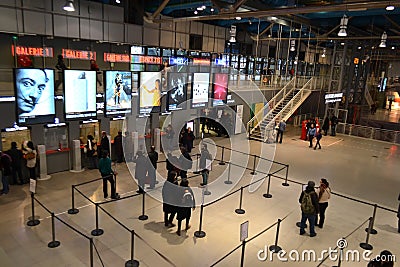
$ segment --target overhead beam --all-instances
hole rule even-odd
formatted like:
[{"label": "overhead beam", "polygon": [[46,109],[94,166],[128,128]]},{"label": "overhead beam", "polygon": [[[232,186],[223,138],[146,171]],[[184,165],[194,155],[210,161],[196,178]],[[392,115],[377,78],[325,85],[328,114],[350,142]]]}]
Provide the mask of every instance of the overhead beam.
[{"label": "overhead beam", "polygon": [[238,1],[234,4],[233,8],[233,12],[236,12],[239,7],[247,1],[248,0],[236,0]]},{"label": "overhead beam", "polygon": [[156,18],[166,6],[169,2],[171,0],[164,0],[154,13],[149,16],[148,19],[153,20],[154,20],[155,16]]},{"label": "overhead beam", "polygon": [[400,29],[400,25],[398,24],[388,16],[386,15],[383,16],[394,26],[398,29]]},{"label": "overhead beam", "polygon": [[[307,37],[295,38],[297,40],[315,40],[319,41],[326,40],[339,40],[345,42],[349,40],[381,40],[381,36],[357,36],[337,37],[332,37],[324,36],[320,35],[322,36],[312,37]],[[388,35],[387,40],[400,40],[400,36],[389,36]],[[266,37],[268,38],[263,38],[259,39],[259,41],[278,40],[278,38]],[[279,38],[279,40],[289,40],[293,39],[293,38],[281,37],[283,38]]]}]

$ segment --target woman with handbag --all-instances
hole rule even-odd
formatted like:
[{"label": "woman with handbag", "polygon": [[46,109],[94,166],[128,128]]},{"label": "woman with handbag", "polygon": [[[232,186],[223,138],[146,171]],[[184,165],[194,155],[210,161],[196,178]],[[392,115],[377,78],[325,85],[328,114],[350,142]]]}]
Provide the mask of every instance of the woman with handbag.
[{"label": "woman with handbag", "polygon": [[32,141],[28,141],[25,146],[25,143],[24,142],[23,148],[24,158],[25,158],[27,162],[26,165],[29,171],[30,178],[36,180],[36,165],[37,159],[36,161],[37,156],[37,152],[35,149]]},{"label": "woman with handbag", "polygon": [[325,219],[325,212],[328,206],[328,202],[330,198],[331,194],[331,189],[330,191],[329,183],[326,179],[322,178],[320,181],[320,186],[316,191],[318,195],[319,199],[319,204],[318,202],[319,208],[319,215],[316,220],[316,224],[319,228],[323,228],[324,223]]}]

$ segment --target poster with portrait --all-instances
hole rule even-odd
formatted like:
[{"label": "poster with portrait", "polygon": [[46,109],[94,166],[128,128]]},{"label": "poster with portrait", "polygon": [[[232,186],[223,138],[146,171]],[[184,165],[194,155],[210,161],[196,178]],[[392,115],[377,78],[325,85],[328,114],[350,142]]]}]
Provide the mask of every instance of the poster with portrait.
[{"label": "poster with portrait", "polygon": [[49,123],[54,121],[55,115],[54,83],[54,70],[50,69],[16,68],[18,69],[14,69],[14,83],[16,102],[16,111],[18,123],[22,124]]},{"label": "poster with portrait", "polygon": [[131,113],[132,85],[132,73],[128,71],[106,71],[104,76],[105,78],[105,104],[105,116],[114,116],[123,115]]},{"label": "poster with portrait", "polygon": [[194,108],[202,108],[207,106],[208,105],[209,93],[209,84],[210,74],[208,73],[193,73],[192,84],[192,89],[191,94],[192,102],[191,107]]},{"label": "poster with portrait", "polygon": [[140,72],[139,93],[139,114],[147,114],[153,112],[160,112],[161,108],[161,73],[159,72]]},{"label": "poster with portrait", "polygon": [[168,81],[167,86],[168,94],[167,103],[168,111],[170,111],[186,109],[187,93],[187,88],[188,78],[187,73],[181,73],[175,72],[177,73],[168,73],[168,77],[167,79]]},{"label": "poster with portrait", "polygon": [[96,118],[96,71],[78,70],[64,70],[64,102],[65,118],[73,120],[74,119],[81,119]]},{"label": "poster with portrait", "polygon": [[227,100],[228,86],[228,74],[224,73],[215,73],[214,75],[213,90],[213,106],[218,106],[223,105],[225,104]]}]

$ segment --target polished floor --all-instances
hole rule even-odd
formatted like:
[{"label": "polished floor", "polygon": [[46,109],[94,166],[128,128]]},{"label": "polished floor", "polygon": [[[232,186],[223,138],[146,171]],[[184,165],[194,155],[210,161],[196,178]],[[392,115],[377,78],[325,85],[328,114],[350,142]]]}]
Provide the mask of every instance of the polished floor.
[{"label": "polished floor", "polygon": [[[272,177],[270,187],[271,198],[263,198],[269,181],[263,180],[245,188],[249,183],[263,178],[268,171],[277,171],[277,176],[286,177],[280,165],[270,164],[265,160],[256,158],[256,176],[241,167],[253,168],[254,158],[238,152],[224,151],[224,161],[229,161],[233,164],[218,165],[223,151],[209,144],[210,151],[219,159],[214,162],[208,189],[212,194],[204,196],[202,229],[207,235],[203,238],[194,237],[194,232],[199,230],[200,206],[193,212],[190,229],[179,236],[175,235],[176,228],[165,228],[163,222],[162,203],[158,200],[165,171],[164,163],[159,165],[160,182],[150,196],[146,195],[145,212],[147,220],[137,219],[142,213],[142,196],[133,196],[137,187],[130,174],[134,164],[117,164],[116,168],[119,173],[117,182],[118,192],[124,197],[133,197],[99,205],[129,229],[135,231],[134,258],[143,266],[211,266],[241,244],[240,237],[240,224],[249,220],[249,227],[244,260],[244,266],[333,266],[337,261],[332,257],[321,263],[320,251],[336,248],[338,238],[347,237],[347,246],[343,252],[355,250],[361,254],[364,250],[358,244],[366,241],[367,219],[373,215],[373,206],[335,195],[330,200],[324,229],[315,228],[318,236],[311,238],[308,233],[302,237],[296,224],[300,219],[300,209],[298,201],[302,183],[312,180],[317,183],[324,176],[331,184],[332,190],[336,193],[397,211],[400,188],[400,151],[399,146],[382,142],[346,136],[323,137],[321,150],[313,150],[290,129],[285,135],[282,144],[264,144],[246,139],[244,134],[231,138],[214,138],[208,141],[243,152],[260,155],[289,165],[289,187],[282,186],[283,179]],[[28,186],[12,186],[9,194],[0,196],[0,266],[90,266],[89,241],[56,220],[55,225],[56,240],[61,241],[61,247],[48,248],[48,242],[52,239],[50,214],[36,204],[35,214],[40,221],[39,225],[32,227],[25,225],[31,215],[31,202]],[[36,198],[61,219],[89,237],[95,227],[95,206],[81,196],[75,193],[75,205],[81,210],[78,214],[70,215],[66,212],[71,206],[71,185],[97,178],[99,174],[97,170],[87,170],[80,173],[67,172],[54,174],[50,180],[38,182]],[[131,233],[113,220],[100,209],[98,223],[104,234],[94,238],[94,266],[125,266],[125,262],[130,259],[131,247]],[[373,248],[370,258],[384,249],[388,249],[400,259],[400,235],[397,231],[397,218],[394,212],[378,209],[374,227],[379,234],[370,236],[369,241]],[[265,247],[275,244],[276,225],[255,238],[252,238],[275,223],[279,219],[283,219],[280,226],[278,245],[293,256],[295,251],[315,250],[317,259],[306,260],[280,259],[275,255],[272,262],[258,259],[263,257]],[[94,202],[102,202],[102,185],[99,181],[77,187],[80,191]],[[240,247],[215,266],[239,266],[242,251]],[[200,177],[196,176],[190,179],[198,204],[202,202],[204,189],[199,188]],[[367,262],[361,256],[360,260],[344,260],[341,266],[366,266]],[[239,208],[240,187],[243,187],[242,209],[246,212],[240,215],[234,212]],[[214,203],[218,198],[238,189],[236,193]],[[234,185],[224,184],[228,177]]]}]

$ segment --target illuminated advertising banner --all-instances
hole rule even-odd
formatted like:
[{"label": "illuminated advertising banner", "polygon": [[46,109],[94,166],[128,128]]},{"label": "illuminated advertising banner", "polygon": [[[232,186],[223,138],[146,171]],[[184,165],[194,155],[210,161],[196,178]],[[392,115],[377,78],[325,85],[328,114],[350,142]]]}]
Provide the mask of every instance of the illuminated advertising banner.
[{"label": "illuminated advertising banner", "polygon": [[169,65],[187,65],[188,61],[188,59],[183,57],[170,57],[169,60]]},{"label": "illuminated advertising banner", "polygon": [[191,107],[194,108],[199,108],[206,107],[208,104],[209,92],[209,84],[210,74],[208,73],[193,73],[192,84],[192,89],[191,93],[192,101]]},{"label": "illuminated advertising banner", "polygon": [[91,51],[79,50],[66,49],[62,49],[62,56],[66,59],[70,59],[89,60],[96,60],[96,52]]},{"label": "illuminated advertising banner", "polygon": [[228,74],[222,73],[216,73],[214,74],[213,93],[213,106],[217,106],[226,104],[228,89]]},{"label": "illuminated advertising banner", "polygon": [[132,72],[120,71],[105,71],[105,112],[106,116],[111,115],[123,115],[131,112],[132,76]]},{"label": "illuminated advertising banner", "polygon": [[132,55],[131,58],[131,63],[137,64],[138,63],[146,64],[161,65],[162,63],[162,58],[160,57],[152,56],[148,56]]},{"label": "illuminated advertising banner", "polygon": [[187,91],[187,89],[188,77],[186,73],[168,73],[168,84],[167,88],[168,91],[167,96],[168,94],[167,103],[168,111],[170,111],[186,109]]},{"label": "illuminated advertising banner", "polygon": [[162,88],[161,81],[161,72],[141,72],[140,75],[139,98],[139,114],[147,114],[153,112],[161,112],[161,92]]},{"label": "illuminated advertising banner", "polygon": [[193,64],[204,65],[210,65],[210,59],[200,58],[193,58]]},{"label": "illuminated advertising banner", "polygon": [[38,57],[53,57],[53,48],[49,47],[32,47],[16,46],[12,45],[11,50],[12,48],[12,56],[16,55],[20,56],[22,55]]},{"label": "illuminated advertising banner", "polygon": [[104,62],[111,62],[115,63],[119,62],[124,63],[130,63],[130,55],[126,54],[122,54],[108,53],[104,53]]}]

